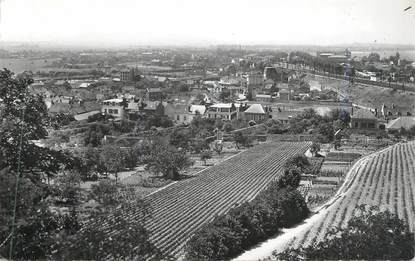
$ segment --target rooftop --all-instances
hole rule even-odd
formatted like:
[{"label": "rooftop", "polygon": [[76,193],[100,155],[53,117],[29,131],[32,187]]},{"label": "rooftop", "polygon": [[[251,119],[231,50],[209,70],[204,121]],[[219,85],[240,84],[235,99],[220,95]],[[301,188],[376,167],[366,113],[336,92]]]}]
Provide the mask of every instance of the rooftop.
[{"label": "rooftop", "polygon": [[[231,108],[232,104],[233,103],[218,103],[211,106],[213,108]],[[240,104],[236,103],[234,103],[234,105],[236,108],[240,107]]]},{"label": "rooftop", "polygon": [[115,98],[113,99],[105,100],[102,102],[110,102],[119,103],[123,102],[123,99]]},{"label": "rooftop", "polygon": [[391,121],[386,125],[386,129],[391,129],[398,130],[402,128],[406,129],[410,129],[410,128],[415,126],[415,116],[402,116],[398,118]]},{"label": "rooftop", "polygon": [[190,111],[192,114],[196,114],[196,112],[200,112],[198,113],[202,115],[205,113],[206,109],[207,108],[203,105],[192,105],[191,104]]},{"label": "rooftop", "polygon": [[352,113],[351,118],[356,119],[377,119],[375,115],[370,111],[362,109],[354,109],[353,114]]},{"label": "rooftop", "polygon": [[245,109],[245,113],[261,114],[265,114],[265,111],[262,105],[260,104],[252,104],[246,111]]}]

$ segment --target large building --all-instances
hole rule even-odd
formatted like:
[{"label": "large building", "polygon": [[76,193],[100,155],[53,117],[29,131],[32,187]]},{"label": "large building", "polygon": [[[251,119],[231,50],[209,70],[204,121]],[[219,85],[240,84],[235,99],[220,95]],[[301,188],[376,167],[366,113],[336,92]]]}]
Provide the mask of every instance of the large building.
[{"label": "large building", "polygon": [[124,82],[132,82],[136,80],[136,78],[139,74],[139,72],[137,68],[129,68],[131,69],[122,70],[120,73],[120,80]]},{"label": "large building", "polygon": [[236,119],[238,116],[238,109],[240,105],[241,104],[227,103],[218,103],[220,104],[215,104],[208,108],[207,112],[207,116],[208,118],[230,120]]}]

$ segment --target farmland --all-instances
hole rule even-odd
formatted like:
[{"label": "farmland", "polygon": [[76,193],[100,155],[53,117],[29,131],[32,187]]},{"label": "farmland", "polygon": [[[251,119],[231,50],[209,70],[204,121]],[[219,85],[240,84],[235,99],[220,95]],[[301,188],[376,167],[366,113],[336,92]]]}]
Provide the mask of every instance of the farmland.
[{"label": "farmland", "polygon": [[379,206],[381,210],[389,210],[408,222],[411,231],[415,231],[415,194],[413,190],[415,183],[415,142],[397,144],[372,154],[361,159],[355,164],[349,172],[343,185],[332,199],[324,205],[312,216],[301,225],[286,232],[285,234],[271,242],[267,242],[267,246],[245,253],[245,257],[255,255],[259,257],[267,257],[270,253],[270,246],[277,252],[283,251],[287,247],[293,248],[310,246],[314,243],[321,241],[329,230],[337,226],[345,226],[354,213],[356,206],[363,204],[375,206]]},{"label": "farmland", "polygon": [[147,197],[151,207],[153,218],[147,222],[147,227],[151,234],[150,240],[166,255],[179,256],[185,244],[195,231],[204,224],[210,221],[217,215],[224,213],[236,205],[253,199],[271,181],[275,179],[281,174],[284,162],[291,157],[297,154],[304,153],[311,144],[307,142],[273,142],[254,147],[226,161],[205,170],[195,177],[187,180],[175,183]]}]

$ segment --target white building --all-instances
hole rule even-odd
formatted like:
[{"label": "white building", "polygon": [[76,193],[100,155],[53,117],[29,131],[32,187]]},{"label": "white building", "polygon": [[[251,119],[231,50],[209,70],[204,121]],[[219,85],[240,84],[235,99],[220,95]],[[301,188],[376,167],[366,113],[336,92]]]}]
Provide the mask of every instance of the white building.
[{"label": "white building", "polygon": [[113,99],[105,100],[102,102],[101,113],[109,115],[111,115],[117,118],[121,118],[124,117],[124,104],[123,99],[120,99],[116,98],[118,99]]}]

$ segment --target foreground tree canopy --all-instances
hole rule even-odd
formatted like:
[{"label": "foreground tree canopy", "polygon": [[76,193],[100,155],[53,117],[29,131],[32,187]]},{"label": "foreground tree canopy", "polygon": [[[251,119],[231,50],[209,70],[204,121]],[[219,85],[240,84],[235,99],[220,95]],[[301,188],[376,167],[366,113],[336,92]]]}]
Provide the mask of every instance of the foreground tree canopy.
[{"label": "foreground tree canopy", "polygon": [[275,255],[278,259],[285,260],[305,260],[314,259],[337,260],[341,259],[348,260],[408,260],[414,257],[414,244],[415,246],[414,233],[409,232],[408,224],[396,215],[388,211],[380,212],[377,207],[369,207],[362,205],[358,207],[360,214],[354,217],[350,220],[345,228],[335,228],[326,235],[325,240],[314,244],[306,248],[294,249],[290,249]]},{"label": "foreground tree canopy", "polygon": [[[0,70],[0,204],[0,258],[7,257],[11,260],[71,260],[78,259],[99,260],[112,259],[110,260],[142,259],[156,255],[157,251],[149,242],[149,236],[144,226],[144,221],[151,216],[144,201],[118,200],[116,195],[106,195],[105,200],[116,206],[103,213],[94,213],[78,215],[75,204],[79,196],[80,175],[90,170],[97,161],[91,157],[94,151],[87,150],[82,161],[67,153],[37,146],[34,141],[45,138],[49,127],[57,127],[51,121],[42,97],[31,94],[27,86],[33,81],[29,78],[15,77],[9,70]],[[117,151],[115,158],[113,148],[106,148],[103,158],[106,170],[116,175],[120,169],[118,164],[121,152]],[[73,207],[69,213],[60,213],[51,207],[60,207],[58,201],[65,202]],[[126,219],[133,214],[135,219]],[[110,231],[118,232],[109,236]],[[98,188],[92,192],[99,192]],[[52,179],[53,183],[46,182]]]}]

